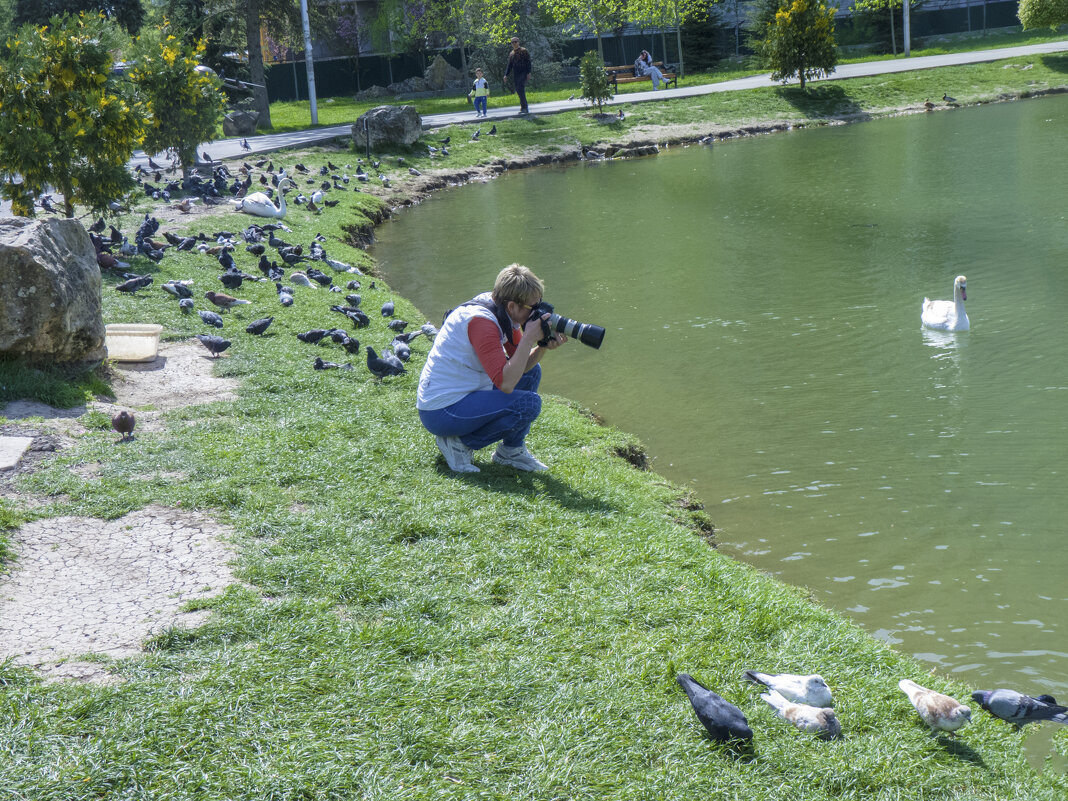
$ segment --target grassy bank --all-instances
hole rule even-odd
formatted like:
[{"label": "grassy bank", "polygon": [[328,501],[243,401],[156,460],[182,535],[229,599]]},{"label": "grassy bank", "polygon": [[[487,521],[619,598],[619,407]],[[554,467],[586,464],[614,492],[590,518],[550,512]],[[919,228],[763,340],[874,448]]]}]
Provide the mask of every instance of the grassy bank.
[{"label": "grassy bank", "polygon": [[[46,505],[0,508],[3,520],[72,514],[114,518],[152,503],[205,511],[233,526],[241,583],[207,605],[216,613],[196,631],[168,630],[150,640],[145,657],[109,664],[123,683],[108,687],[40,684],[28,670],[0,665],[0,799],[427,799],[431,798],[1062,799],[1068,789],[1065,776],[1033,774],[1021,755],[1022,736],[979,712],[957,740],[930,737],[896,685],[905,676],[963,698],[973,687],[925,671],[797,590],[719,554],[708,543],[709,518],[683,490],[631,464],[641,446],[563,399],[548,403],[530,438],[531,449],[553,467],[549,474],[519,475],[479,459],[483,473],[458,478],[447,471],[414,412],[414,390],[428,343],[418,338],[409,375],[376,383],[354,357],[354,371],[314,371],[312,359],[350,360],[337,345],[306,345],[293,335],[312,328],[351,327],[327,308],[345,295],[297,287],[294,307],[280,308],[273,287],[263,282],[234,292],[253,303],[225,314],[224,334],[234,342],[214,371],[241,380],[239,399],[166,412],[162,426],[119,448],[99,413],[88,412],[74,446],[17,484]],[[841,113],[842,98],[810,101],[773,89],[746,96],[634,106],[623,122],[603,126],[577,113],[501,124],[499,136],[475,143],[457,126],[450,161],[406,159],[442,174],[623,137],[657,140],[700,129],[763,125],[783,119],[830,121]],[[218,264],[209,256],[170,252],[158,266],[137,256],[133,268],[156,275],[153,287],[132,297],[113,292],[117,279],[105,277],[106,321],[160,322],[169,341],[208,330],[157,288],[167,278],[193,279],[198,293],[217,288]],[[740,673],[749,668],[822,673],[832,687],[845,737],[831,744],[813,740],[774,717]],[[294,207],[285,239],[307,244],[322,231],[330,257],[374,268],[347,239],[381,217],[383,204],[368,193],[330,192],[341,204],[317,217]],[[757,734],[752,751],[738,752],[708,742],[673,678],[677,671],[688,671],[743,708]],[[1028,71],[996,65],[940,71],[942,86],[970,86],[974,102],[1068,83],[1068,72],[1042,57]],[[936,79],[924,74],[847,82],[846,96],[872,116],[921,103]],[[354,335],[378,349],[391,339],[377,308],[394,299],[400,317],[418,323],[425,318],[379,280],[364,277],[359,291],[373,323]],[[181,234],[240,228],[250,219],[225,212],[175,219],[164,228]],[[356,154],[326,149],[274,156],[275,166],[352,164]],[[397,203],[428,184],[394,167]],[[277,319],[262,339],[243,333],[248,322],[270,314]],[[239,267],[255,274],[255,259],[238,248]]]}]

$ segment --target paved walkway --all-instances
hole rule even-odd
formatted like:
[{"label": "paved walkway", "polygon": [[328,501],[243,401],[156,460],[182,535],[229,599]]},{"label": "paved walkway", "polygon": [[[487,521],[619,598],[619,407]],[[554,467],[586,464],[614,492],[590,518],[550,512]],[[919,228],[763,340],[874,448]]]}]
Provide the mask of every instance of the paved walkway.
[{"label": "paved walkway", "polygon": [[[952,54],[841,65],[826,80],[841,80],[850,78],[960,65],[1068,51],[1068,40],[1023,46]],[[724,82],[618,95],[608,105],[659,101],[724,92],[737,91],[778,85],[767,73]],[[291,132],[247,137],[253,152],[262,153],[280,149],[326,142],[351,135],[351,122],[346,124]],[[224,139],[211,142],[201,147],[215,159],[238,157],[246,153],[241,146],[241,139]],[[472,111],[427,115],[422,118],[424,127],[431,129],[459,123],[475,123]],[[533,115],[579,110],[586,106],[578,98],[529,104]],[[518,104],[490,109],[484,124],[516,116],[519,110]],[[131,163],[147,166],[147,158],[138,150]]]}]

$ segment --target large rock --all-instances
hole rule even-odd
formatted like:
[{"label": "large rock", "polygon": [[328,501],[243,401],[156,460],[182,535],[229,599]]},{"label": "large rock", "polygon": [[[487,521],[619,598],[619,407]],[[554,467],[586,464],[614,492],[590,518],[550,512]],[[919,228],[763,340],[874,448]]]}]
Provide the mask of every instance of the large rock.
[{"label": "large rock", "polygon": [[101,278],[94,248],[84,227],[77,220],[52,218],[38,220],[17,217],[0,220],[0,331],[0,353],[22,357],[33,363],[71,363],[97,361],[106,357],[104,324],[101,309]]},{"label": "large rock", "polygon": [[464,77],[459,70],[449,64],[439,53],[425,71],[424,78],[428,88],[432,90],[442,90],[451,82],[460,81]]},{"label": "large rock", "polygon": [[[421,119],[414,106],[403,105],[401,106],[381,106],[373,108],[360,117],[352,127],[352,137],[356,148],[365,148],[369,145],[371,149],[400,145],[409,146],[415,143],[422,134],[422,124]],[[367,124],[367,135],[365,135],[365,120]]]},{"label": "large rock", "polygon": [[223,132],[226,137],[244,137],[255,135],[259,117],[259,113],[254,111],[235,110],[223,116]]},{"label": "large rock", "polygon": [[391,94],[387,88],[382,86],[375,85],[359,92],[354,96],[357,101],[372,99],[377,99],[391,96]]}]

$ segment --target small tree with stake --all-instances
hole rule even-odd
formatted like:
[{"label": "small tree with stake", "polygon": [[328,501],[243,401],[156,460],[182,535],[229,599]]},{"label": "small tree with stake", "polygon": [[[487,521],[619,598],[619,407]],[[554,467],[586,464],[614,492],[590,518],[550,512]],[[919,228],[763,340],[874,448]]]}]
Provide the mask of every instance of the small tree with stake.
[{"label": "small tree with stake", "polygon": [[612,99],[613,95],[603,60],[597,52],[591,50],[583,55],[580,62],[580,68],[582,99],[591,105],[596,104],[599,114],[605,102]]},{"label": "small tree with stake", "polygon": [[152,115],[146,131],[144,146],[149,153],[172,149],[177,155],[185,177],[196,162],[198,145],[213,138],[225,107],[225,99],[220,90],[220,80],[211,73],[197,68],[204,53],[204,41],[193,47],[183,43],[170,32],[170,26],[165,23],[163,27],[147,32],[138,38],[136,50],[136,66],[132,71],[132,79],[146,99]]},{"label": "small tree with stake", "polygon": [[796,75],[803,91],[807,79],[814,78],[833,72],[837,63],[837,47],[834,34],[834,10],[822,0],[781,0],[773,18],[763,24],[760,53],[765,63],[772,71],[772,79],[785,82]]},{"label": "small tree with stake", "polygon": [[7,43],[7,57],[0,61],[0,172],[21,177],[22,183],[4,182],[1,193],[11,201],[14,214],[32,216],[34,197],[54,188],[62,194],[65,216],[73,217],[76,203],[100,212],[107,209],[109,203],[134,185],[126,164],[143,137],[144,109],[130,85],[112,74],[112,50],[118,47],[122,38],[113,25],[96,13],[52,18],[47,26],[23,25]]}]

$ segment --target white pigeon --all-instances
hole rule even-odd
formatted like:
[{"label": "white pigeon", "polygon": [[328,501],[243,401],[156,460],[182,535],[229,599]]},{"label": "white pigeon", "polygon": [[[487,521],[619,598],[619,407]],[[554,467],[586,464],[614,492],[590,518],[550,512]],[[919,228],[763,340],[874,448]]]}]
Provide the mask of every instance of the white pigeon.
[{"label": "white pigeon", "polygon": [[951,735],[970,721],[971,711],[969,707],[961,704],[951,697],[923,687],[910,680],[904,679],[899,682],[900,689],[905,692],[913,706],[927,725],[931,728],[932,732],[943,731]]},{"label": "white pigeon", "polygon": [[934,329],[950,331],[967,331],[970,327],[970,322],[966,313],[964,303],[967,299],[966,288],[966,276],[960,275],[955,278],[953,285],[953,301],[931,300],[925,297],[923,301],[921,312],[921,321],[924,326]]},{"label": "white pigeon", "polygon": [[802,731],[815,734],[824,739],[832,739],[841,735],[841,726],[833,710],[828,707],[821,708],[804,704],[793,703],[789,701],[776,691],[761,694],[761,698],[774,708],[779,716],[790,722],[797,728]]},{"label": "white pigeon", "polygon": [[318,285],[312,283],[306,274],[299,272],[293,272],[288,279],[295,284],[307,287],[318,288]]},{"label": "white pigeon", "polygon": [[761,684],[778,693],[787,700],[795,703],[808,705],[820,708],[833,706],[833,699],[831,691],[824,679],[818,674],[805,675],[787,674],[766,674],[751,670],[745,670],[744,677],[755,683]]}]

